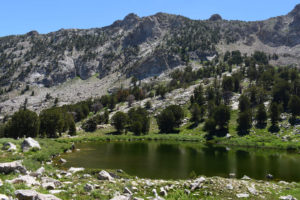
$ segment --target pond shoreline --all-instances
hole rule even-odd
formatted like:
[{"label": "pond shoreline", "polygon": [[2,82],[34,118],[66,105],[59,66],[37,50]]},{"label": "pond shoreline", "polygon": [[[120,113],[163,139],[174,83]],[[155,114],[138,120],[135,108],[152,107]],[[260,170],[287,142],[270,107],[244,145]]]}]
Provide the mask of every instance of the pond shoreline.
[{"label": "pond shoreline", "polygon": [[[240,137],[230,138],[215,138],[207,142],[202,136],[192,135],[168,134],[155,134],[150,135],[135,136],[131,135],[115,135],[93,136],[78,136],[67,138],[58,138],[58,140],[72,142],[84,142],[91,141],[89,142],[96,141],[154,141],[169,141],[192,142],[199,142],[203,144],[211,144],[232,147],[256,148],[266,149],[291,150],[300,151],[300,142],[294,143],[296,142],[283,141],[279,142],[274,140],[274,141],[271,140],[267,142],[267,145],[264,144],[265,141],[253,141],[245,139]],[[254,136],[250,137],[252,138],[259,139]]]},{"label": "pond shoreline", "polygon": [[[146,179],[130,176],[124,172],[120,174],[115,170],[106,170],[111,173],[116,174],[121,178],[113,181],[98,180],[97,176],[101,169],[93,170],[85,169],[81,172],[73,173],[69,176],[68,169],[61,171],[61,169],[50,162],[54,157],[57,158],[72,147],[72,143],[95,141],[125,141],[129,142],[134,141],[169,141],[192,142],[201,144],[205,144],[205,140],[201,136],[172,134],[170,135],[126,136],[91,136],[78,136],[74,138],[37,139],[41,145],[41,150],[24,153],[19,149],[22,139],[18,140],[3,138],[0,139],[0,146],[6,142],[11,142],[17,145],[17,153],[12,153],[1,150],[0,163],[16,160],[22,160],[27,169],[33,172],[39,167],[45,167],[44,175],[60,181],[63,185],[52,191],[62,192],[54,194],[57,198],[65,200],[70,199],[76,199],[80,200],[88,198],[97,199],[110,199],[116,196],[128,196],[125,190],[129,189],[132,193],[131,197],[139,197],[142,199],[147,199],[147,197],[155,196],[154,190],[157,191],[158,195],[165,199],[181,199],[183,200],[205,198],[203,199],[235,199],[239,196],[247,195],[252,199],[279,199],[279,197],[290,195],[299,199],[300,189],[299,183],[290,183],[283,181],[268,181],[249,179],[251,180],[245,180],[233,178],[224,178],[215,176],[211,177],[205,177],[205,182],[196,189],[192,190],[191,186],[200,177],[184,180],[158,179]],[[14,192],[18,189],[29,189],[48,194],[53,190],[46,190],[40,187],[22,185],[16,185],[5,182],[19,176],[18,174],[9,174],[7,175],[0,175],[0,194],[4,194],[8,196],[14,196]],[[167,191],[167,196],[162,196],[160,192],[161,187]],[[89,190],[88,184],[92,185],[92,191]],[[210,144],[222,145],[215,142],[211,142]],[[232,147],[226,144],[222,146]],[[36,181],[41,181],[39,177]],[[274,148],[278,150],[283,148]],[[263,146],[261,149],[267,148]]]}]

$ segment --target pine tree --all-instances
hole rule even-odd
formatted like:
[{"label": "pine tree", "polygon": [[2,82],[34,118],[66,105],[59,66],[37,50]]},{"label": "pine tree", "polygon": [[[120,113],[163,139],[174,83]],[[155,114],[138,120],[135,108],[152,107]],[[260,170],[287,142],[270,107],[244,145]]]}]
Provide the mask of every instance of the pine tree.
[{"label": "pine tree", "polygon": [[248,97],[244,95],[241,95],[239,99],[239,110],[240,112],[244,112],[249,109],[250,109],[250,101]]},{"label": "pine tree", "polygon": [[72,118],[72,119],[69,125],[69,134],[72,136],[76,135],[76,127],[73,117]]},{"label": "pine tree", "polygon": [[228,129],[228,125],[230,118],[230,108],[227,106],[223,105],[219,105],[219,106],[215,108],[214,115],[213,114],[214,118],[214,119],[217,125],[219,126],[219,130],[223,130]]},{"label": "pine tree", "polygon": [[237,120],[238,124],[237,131],[238,129],[238,134],[241,136],[248,134],[249,134],[249,131],[252,126],[252,115],[250,111],[251,110],[246,110],[244,111],[239,113],[238,119]]},{"label": "pine tree", "polygon": [[200,85],[196,88],[195,87],[194,93],[194,97],[193,95],[194,101],[194,102],[198,104],[200,106],[202,106],[205,102],[203,87],[204,86]]},{"label": "pine tree", "polygon": [[118,112],[113,116],[111,121],[112,125],[116,128],[118,133],[122,133],[126,128],[128,124],[128,115],[124,113],[119,111],[120,112]]},{"label": "pine tree", "polygon": [[202,119],[202,115],[200,106],[196,103],[194,103],[191,107],[191,109],[190,110],[192,115],[191,120],[192,121],[196,123],[199,123]]},{"label": "pine tree", "polygon": [[294,124],[297,116],[300,115],[300,98],[298,96],[294,95],[290,98],[288,105],[288,108],[289,110],[292,114],[292,116],[290,120],[291,124]]},{"label": "pine tree", "polygon": [[272,124],[269,130],[272,132],[277,132],[279,128],[278,127],[278,123],[280,115],[280,107],[276,102],[272,102],[269,109],[269,115],[271,119],[271,124]]},{"label": "pine tree", "polygon": [[266,111],[265,106],[264,104],[262,104],[258,105],[258,106],[255,118],[257,122],[257,124],[256,124],[258,128],[262,128],[266,126],[267,120],[267,115]]}]

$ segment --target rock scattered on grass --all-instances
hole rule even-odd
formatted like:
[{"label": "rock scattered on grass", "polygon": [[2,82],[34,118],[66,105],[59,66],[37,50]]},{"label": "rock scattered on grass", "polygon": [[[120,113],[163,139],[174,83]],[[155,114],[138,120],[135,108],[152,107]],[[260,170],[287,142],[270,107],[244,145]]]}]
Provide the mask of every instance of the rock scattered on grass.
[{"label": "rock scattered on grass", "polygon": [[13,184],[24,184],[29,187],[34,186],[39,186],[40,184],[36,179],[36,178],[29,175],[23,175],[25,176],[20,176],[14,179],[10,180],[6,180],[6,182]]},{"label": "rock scattered on grass", "polygon": [[15,161],[11,162],[5,163],[0,163],[0,173],[9,174],[7,173],[18,172],[25,174],[27,173],[27,172],[26,168],[22,165],[22,161]]},{"label": "rock scattered on grass", "polygon": [[167,192],[164,187],[160,187],[160,195],[166,197],[167,196]]},{"label": "rock scattered on grass", "polygon": [[109,200],[130,200],[130,195],[129,197],[124,195],[117,195],[119,196],[115,196]]},{"label": "rock scattered on grass", "polygon": [[71,167],[68,171],[71,173],[75,173],[79,172],[84,171],[84,168],[79,168]]},{"label": "rock scattered on grass", "polygon": [[239,198],[248,198],[249,196],[249,194],[245,193],[240,193],[235,195]]},{"label": "rock scattered on grass", "polygon": [[233,190],[233,188],[232,184],[227,184],[226,187],[226,189],[231,190]]},{"label": "rock scattered on grass", "polygon": [[195,191],[193,190],[200,188],[200,184],[204,182],[205,182],[206,179],[203,177],[199,177],[201,178],[197,178],[190,186],[191,191]]},{"label": "rock scattered on grass", "polygon": [[249,192],[250,193],[254,195],[258,195],[258,193],[254,186],[252,185],[251,187],[247,187],[247,188]]},{"label": "rock scattered on grass", "polygon": [[2,194],[1,194],[0,195],[0,200],[10,200],[12,199],[7,196]]},{"label": "rock scattered on grass", "polygon": [[114,179],[107,171],[103,170],[98,174],[98,179],[101,180],[109,180],[110,181]]},{"label": "rock scattered on grass", "polygon": [[33,200],[31,199],[38,200],[60,200],[60,199],[53,195],[49,194],[45,195],[47,194],[41,194],[37,192],[34,190],[16,190],[15,192],[15,196],[16,196],[18,200]]},{"label": "rock scattered on grass", "polygon": [[90,191],[94,190],[94,186],[88,183],[84,186],[84,190],[87,192],[92,192]]},{"label": "rock scattered on grass", "polygon": [[30,137],[29,137],[25,139],[24,140],[21,145],[21,148],[23,152],[27,152],[32,149],[36,149],[40,150],[41,149],[40,145],[37,141]]},{"label": "rock scattered on grass", "polygon": [[61,158],[60,157],[59,161],[62,165],[63,164],[67,162],[65,159]]},{"label": "rock scattered on grass", "polygon": [[132,195],[133,194],[129,188],[125,187],[123,193],[126,194]]},{"label": "rock scattered on grass", "polygon": [[281,200],[298,200],[296,198],[290,195],[286,195],[288,196],[282,196],[278,198]]},{"label": "rock scattered on grass", "polygon": [[271,174],[267,174],[266,177],[267,179],[272,180],[273,179],[273,175]]},{"label": "rock scattered on grass", "polygon": [[2,150],[7,150],[5,151],[12,152],[17,150],[17,149],[16,145],[10,142],[7,142],[3,144]]},{"label": "rock scattered on grass", "polygon": [[245,175],[240,179],[243,180],[251,180],[251,178],[246,175]]},{"label": "rock scattered on grass", "polygon": [[44,174],[45,170],[45,169],[46,168],[43,167],[39,168],[36,172],[32,172],[31,171],[30,176],[36,177],[40,177]]}]

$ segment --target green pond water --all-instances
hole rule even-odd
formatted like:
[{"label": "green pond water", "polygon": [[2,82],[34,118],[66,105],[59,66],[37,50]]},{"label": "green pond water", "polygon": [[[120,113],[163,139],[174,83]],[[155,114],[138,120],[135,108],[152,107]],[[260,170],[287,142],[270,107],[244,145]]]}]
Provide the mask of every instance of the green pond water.
[{"label": "green pond water", "polygon": [[292,153],[284,151],[261,149],[241,149],[216,146],[199,144],[200,143],[176,142],[126,142],[92,142],[80,143],[75,146],[81,150],[72,153],[64,154],[62,157],[68,161],[63,167],[79,167],[90,168],[113,169],[122,169],[128,174],[144,178],[182,179],[189,178],[192,171],[199,175],[228,177],[229,173],[235,173],[238,178],[246,175],[255,179],[265,179],[266,175],[270,173],[278,180],[295,181],[300,181],[300,154]]}]

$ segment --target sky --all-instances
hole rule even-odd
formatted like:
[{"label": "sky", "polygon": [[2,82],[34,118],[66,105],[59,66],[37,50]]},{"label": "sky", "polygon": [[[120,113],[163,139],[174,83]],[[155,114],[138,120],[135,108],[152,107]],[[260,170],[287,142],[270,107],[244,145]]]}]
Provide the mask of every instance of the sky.
[{"label": "sky", "polygon": [[1,0],[0,5],[0,36],[20,34],[24,34],[32,30],[36,30],[40,33],[46,33],[58,30],[62,28],[66,29],[71,28],[79,28],[83,29],[107,26],[119,19],[123,19],[128,13],[134,13],[141,17],[145,16],[152,15],[158,12],[164,12],[172,14],[179,14],[194,19],[208,19],[212,14],[219,13],[224,19],[233,20],[237,19],[248,21],[263,20],[268,18],[286,14],[291,11],[300,0],[150,0],[71,0]]}]

